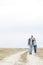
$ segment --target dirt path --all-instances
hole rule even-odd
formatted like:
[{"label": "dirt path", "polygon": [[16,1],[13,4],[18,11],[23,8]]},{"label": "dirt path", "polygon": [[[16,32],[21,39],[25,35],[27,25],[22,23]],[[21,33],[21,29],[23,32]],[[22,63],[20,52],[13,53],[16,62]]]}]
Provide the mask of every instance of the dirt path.
[{"label": "dirt path", "polygon": [[14,65],[43,65],[43,60],[38,57],[38,56],[33,53],[34,54],[30,55],[29,54],[28,52],[26,60],[28,61],[25,63],[19,62],[21,61],[16,62],[16,64]]},{"label": "dirt path", "polygon": [[34,54],[30,55],[29,56],[29,52],[26,57],[27,62],[26,63],[20,62],[21,57],[20,56],[25,53],[27,52],[25,51],[21,52],[20,52],[16,54],[11,55],[5,58],[1,61],[0,60],[0,65],[43,65],[43,60],[38,57],[35,55]]},{"label": "dirt path", "polygon": [[25,65],[43,65],[43,60],[41,59],[36,55],[32,54],[33,55],[27,55],[28,63]]},{"label": "dirt path", "polygon": [[27,51],[23,51],[21,52],[20,52],[16,54],[11,55],[5,58],[1,61],[0,60],[0,65],[14,65],[16,61],[17,62],[18,62],[20,55],[21,55]]}]

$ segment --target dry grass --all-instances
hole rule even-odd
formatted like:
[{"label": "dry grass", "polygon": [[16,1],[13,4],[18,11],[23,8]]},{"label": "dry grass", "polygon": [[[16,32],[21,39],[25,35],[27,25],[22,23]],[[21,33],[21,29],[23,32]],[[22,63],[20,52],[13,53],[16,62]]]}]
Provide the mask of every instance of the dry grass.
[{"label": "dry grass", "polygon": [[0,60],[1,60],[5,57],[14,53],[16,53],[24,50],[20,48],[0,48]]},{"label": "dry grass", "polygon": [[38,48],[37,51],[37,55],[43,59],[43,48]]}]

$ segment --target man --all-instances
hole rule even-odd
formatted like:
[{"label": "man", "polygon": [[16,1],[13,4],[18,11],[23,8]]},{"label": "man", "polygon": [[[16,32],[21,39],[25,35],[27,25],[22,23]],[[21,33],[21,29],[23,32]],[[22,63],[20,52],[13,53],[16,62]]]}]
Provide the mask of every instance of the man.
[{"label": "man", "polygon": [[32,37],[28,39],[29,50],[29,54],[32,54],[32,43],[33,35],[30,36]]}]

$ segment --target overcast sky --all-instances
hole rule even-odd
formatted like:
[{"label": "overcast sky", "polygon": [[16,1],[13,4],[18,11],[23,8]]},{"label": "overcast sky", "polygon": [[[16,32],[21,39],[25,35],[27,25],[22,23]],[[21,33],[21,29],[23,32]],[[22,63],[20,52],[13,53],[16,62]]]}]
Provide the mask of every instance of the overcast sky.
[{"label": "overcast sky", "polygon": [[21,47],[19,48],[24,47],[22,48],[27,47],[28,47],[27,42],[28,44],[28,39],[31,35],[32,34],[33,34],[37,41],[38,48],[39,47],[43,47],[43,0],[0,0],[0,47],[3,47],[1,48],[6,47],[13,47],[11,48],[15,47],[13,48],[17,47],[15,48]]}]

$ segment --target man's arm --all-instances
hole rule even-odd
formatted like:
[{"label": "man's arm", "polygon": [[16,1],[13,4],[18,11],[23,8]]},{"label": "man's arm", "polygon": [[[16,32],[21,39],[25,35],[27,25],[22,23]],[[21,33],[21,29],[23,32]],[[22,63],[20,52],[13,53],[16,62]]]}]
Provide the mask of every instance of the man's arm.
[{"label": "man's arm", "polygon": [[30,37],[28,40],[28,45],[30,45]]}]

